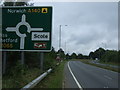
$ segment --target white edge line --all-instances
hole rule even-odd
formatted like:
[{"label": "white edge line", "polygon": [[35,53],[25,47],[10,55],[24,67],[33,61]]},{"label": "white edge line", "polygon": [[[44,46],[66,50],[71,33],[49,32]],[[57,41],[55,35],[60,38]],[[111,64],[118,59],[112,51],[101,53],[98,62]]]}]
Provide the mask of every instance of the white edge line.
[{"label": "white edge line", "polygon": [[106,78],[112,80],[112,78],[106,75],[103,76]]},{"label": "white edge line", "polygon": [[73,78],[75,81],[78,87],[82,90],[83,90],[81,86],[74,75],[69,65],[69,61],[68,63],[68,67],[70,72],[73,77]]}]

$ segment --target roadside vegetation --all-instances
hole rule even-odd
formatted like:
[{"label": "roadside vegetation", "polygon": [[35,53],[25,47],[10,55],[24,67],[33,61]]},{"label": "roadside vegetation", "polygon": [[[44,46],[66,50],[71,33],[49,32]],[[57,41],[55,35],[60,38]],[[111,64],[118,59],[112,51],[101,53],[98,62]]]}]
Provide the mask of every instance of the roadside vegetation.
[{"label": "roadside vegetation", "polygon": [[[22,67],[20,66],[16,66],[18,67],[14,67],[12,71],[11,69],[11,72],[7,75],[3,76],[2,85],[3,90],[5,89],[20,88],[24,87],[24,86],[36,78],[43,72],[39,71],[41,70],[37,68],[33,68],[29,69],[25,67],[20,68]],[[19,67],[19,71],[18,69]]]},{"label": "roadside vegetation", "polygon": [[[79,60],[87,64],[93,65],[99,67],[111,70],[119,72],[119,69],[112,68],[108,66],[104,66],[98,65],[94,63],[90,63],[91,59],[93,61],[98,60],[100,64],[101,63],[114,65],[118,65],[120,63],[118,59],[119,56],[120,58],[120,51],[109,50],[105,50],[102,48],[100,48],[93,52],[90,52],[89,56],[80,54],[72,53],[71,55],[67,54],[65,55],[64,51],[61,49],[57,51],[56,52],[54,48],[52,48],[51,52],[48,52],[44,53],[44,64],[43,62],[44,68],[43,66],[43,71],[41,70],[40,65],[40,53],[38,52],[24,52],[25,54],[25,58],[24,65],[21,64],[21,60],[20,58],[21,52],[7,52],[7,60],[6,71],[3,75],[3,88],[20,88],[27,84],[37,77],[50,68],[55,68],[52,72],[50,76],[49,74],[49,79],[52,80],[53,78],[53,82],[51,83],[50,84],[54,83],[54,86],[50,85],[49,86],[49,82],[45,80],[43,82],[47,83],[46,84],[42,83],[40,87],[40,88],[45,87],[51,88],[53,87],[55,88],[60,87],[62,86],[59,86],[62,81],[58,81],[62,79],[61,74],[63,73],[62,72],[64,65],[62,64],[66,62],[61,63],[61,65],[57,67],[56,66],[56,65],[59,61],[56,60],[56,58],[60,52],[61,54],[61,58],[64,59],[75,60]],[[54,78],[59,78],[57,79],[54,82]],[[56,83],[60,82],[59,83],[59,84]],[[61,73],[59,73],[60,71]],[[57,77],[56,75],[57,73]]]},{"label": "roadside vegetation", "polygon": [[50,74],[45,78],[34,88],[33,89],[33,90],[39,88],[62,88],[63,80],[64,75],[63,77],[64,73],[63,75],[64,69],[64,65],[65,65],[67,61],[66,60],[62,62],[57,66],[55,67],[51,73],[52,74]]},{"label": "roadside vegetation", "polygon": [[120,58],[120,49],[119,51],[113,50],[106,50],[102,48],[97,49],[96,51],[92,52],[91,51],[89,55],[90,59],[96,60],[94,59],[97,59],[101,62],[108,63],[112,62],[110,63],[116,63],[120,64],[120,59],[117,58]]},{"label": "roadside vegetation", "polygon": [[[119,60],[120,56],[120,49],[119,51],[115,50],[106,50],[102,48],[99,48],[97,49],[93,52],[90,52],[88,56],[86,55],[81,54],[81,53],[77,55],[78,54],[72,53],[71,55],[67,55],[66,57],[73,60],[79,60],[83,62],[84,63],[96,66],[102,68],[118,72],[120,72],[120,69],[119,71],[120,68],[115,68],[114,68],[109,65],[118,66],[120,65],[120,58]],[[95,64],[98,63],[103,64],[107,64],[103,66],[104,65]],[[91,61],[95,61],[97,63],[91,63]]]},{"label": "roadside vegetation", "polygon": [[[108,65],[104,66],[98,64],[92,63],[89,62],[92,60],[86,59],[77,59],[80,61],[86,64],[92,65],[98,67],[105,69],[110,70],[117,72],[120,72],[118,68],[113,68]],[[110,65],[115,65],[117,64],[110,63]],[[107,64],[109,63],[105,63],[103,64]]]},{"label": "roadside vegetation", "polygon": [[118,65],[116,66],[120,65],[120,58],[119,60],[120,56],[120,49],[119,51],[115,50],[106,50],[102,48],[100,48],[94,51],[95,52],[90,52],[89,55],[82,55],[81,53],[77,55],[78,54],[72,53],[72,55],[67,55],[66,57],[70,59],[82,59],[95,60],[99,62],[100,63],[109,64],[114,65]]},{"label": "roadside vegetation", "polygon": [[106,50],[102,48],[99,48],[93,52],[90,52],[89,55],[85,55],[81,54],[81,53],[77,55],[78,54],[73,53],[70,55],[65,56],[70,59],[85,59],[96,60],[100,62],[98,63],[103,63],[116,65],[120,65],[120,58],[119,60],[120,56],[120,49],[119,51],[115,50]]},{"label": "roadside vegetation", "polygon": [[6,71],[3,75],[2,80],[3,84],[2,85],[3,88],[21,88],[39,76],[44,72],[50,68],[54,68],[58,62],[55,58],[56,58],[56,57],[59,52],[56,52],[53,47],[51,51],[52,52],[48,52],[44,53],[44,59],[43,66],[43,70],[41,70],[40,65],[40,53],[38,52],[24,52],[25,56],[24,64],[21,64],[20,56],[21,52],[7,52],[7,58]]}]

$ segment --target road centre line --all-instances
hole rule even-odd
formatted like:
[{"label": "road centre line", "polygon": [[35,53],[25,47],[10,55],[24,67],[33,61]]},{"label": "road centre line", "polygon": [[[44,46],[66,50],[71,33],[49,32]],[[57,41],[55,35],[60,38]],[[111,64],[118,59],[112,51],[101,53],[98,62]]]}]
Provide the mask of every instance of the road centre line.
[{"label": "road centre line", "polygon": [[68,63],[68,67],[71,74],[77,85],[80,89],[81,90],[83,90],[81,86],[74,75],[69,65],[69,61]]}]

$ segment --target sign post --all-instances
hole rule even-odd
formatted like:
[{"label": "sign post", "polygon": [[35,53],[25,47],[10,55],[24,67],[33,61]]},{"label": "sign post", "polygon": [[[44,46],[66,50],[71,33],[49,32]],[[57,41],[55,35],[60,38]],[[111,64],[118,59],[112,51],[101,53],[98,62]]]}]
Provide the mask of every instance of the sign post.
[{"label": "sign post", "polygon": [[43,66],[44,54],[43,52],[40,52],[40,67],[43,72]]},{"label": "sign post", "polygon": [[5,74],[6,70],[6,60],[7,62],[6,53],[8,52],[4,51],[6,52],[3,52],[3,66],[2,64],[3,68],[2,66],[3,70],[3,74]]},{"label": "sign post", "polygon": [[21,64],[24,65],[24,51],[21,51]]}]

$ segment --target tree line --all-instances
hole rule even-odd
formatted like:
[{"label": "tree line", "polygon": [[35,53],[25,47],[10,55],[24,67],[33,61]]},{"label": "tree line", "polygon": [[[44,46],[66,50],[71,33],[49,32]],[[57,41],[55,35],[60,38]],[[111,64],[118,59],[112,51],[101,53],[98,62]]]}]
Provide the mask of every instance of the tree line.
[{"label": "tree line", "polygon": [[99,48],[94,51],[89,53],[89,55],[78,54],[78,55],[75,53],[70,54],[72,55],[66,54],[66,58],[69,59],[86,59],[99,60],[102,62],[109,62],[120,63],[120,60],[117,58],[120,58],[120,49],[119,51],[115,50],[106,50],[103,48]]},{"label": "tree line", "polygon": [[95,52],[90,52],[89,56],[91,60],[92,59],[96,59],[96,58],[100,60],[102,62],[109,62],[120,63],[120,60],[117,58],[120,58],[120,49],[119,51],[115,50],[106,50],[102,48],[100,48],[94,51]]},{"label": "tree line", "polygon": [[[61,54],[60,55],[61,60],[81,59],[90,59],[95,60],[97,59],[103,62],[109,62],[120,63],[120,60],[117,59],[120,58],[120,49],[119,51],[115,50],[106,50],[102,48],[100,48],[94,51],[95,52],[90,52],[89,55],[77,54],[73,52],[70,56],[68,53],[66,55],[63,49],[61,49],[57,51],[56,52],[53,46],[52,49],[50,52],[44,52],[44,70],[45,70],[56,65],[57,62],[59,62],[56,58],[58,57],[56,56],[60,56],[57,54]],[[40,68],[40,52],[25,52],[24,51],[25,57],[24,56],[25,60],[24,64],[27,65],[28,68],[32,68],[35,67]],[[19,63],[20,63],[20,61],[21,57],[20,59],[21,52],[17,51],[18,52],[9,52],[11,51],[7,52],[7,70],[8,70],[13,67]]]}]

